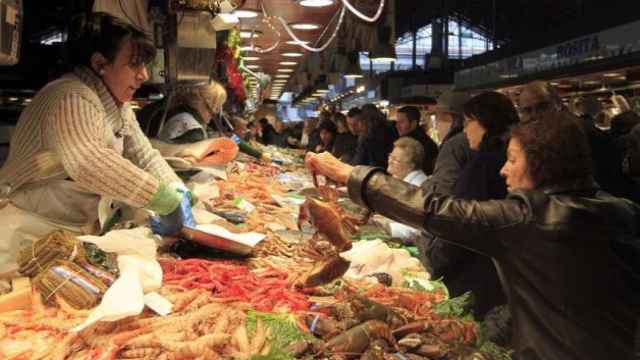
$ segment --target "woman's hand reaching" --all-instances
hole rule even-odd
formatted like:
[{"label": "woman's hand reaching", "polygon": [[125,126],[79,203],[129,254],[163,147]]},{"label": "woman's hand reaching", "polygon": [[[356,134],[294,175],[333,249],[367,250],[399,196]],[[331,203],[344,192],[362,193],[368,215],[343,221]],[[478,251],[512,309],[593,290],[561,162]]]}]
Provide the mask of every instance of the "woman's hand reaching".
[{"label": "woman's hand reaching", "polygon": [[308,152],[305,158],[305,165],[313,175],[322,175],[341,184],[346,184],[351,174],[353,167],[340,161],[328,152],[319,153],[319,154]]}]

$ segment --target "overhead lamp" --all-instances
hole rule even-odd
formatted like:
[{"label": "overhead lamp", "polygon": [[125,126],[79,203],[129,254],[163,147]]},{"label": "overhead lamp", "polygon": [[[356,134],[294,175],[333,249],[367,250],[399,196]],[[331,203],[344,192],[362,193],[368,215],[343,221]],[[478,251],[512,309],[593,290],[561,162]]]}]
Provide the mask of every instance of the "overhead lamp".
[{"label": "overhead lamp", "polygon": [[329,6],[333,5],[334,1],[332,0],[300,0],[298,3],[299,5],[307,7],[322,7]]},{"label": "overhead lamp", "polygon": [[294,66],[298,64],[297,62],[291,61],[283,61],[278,63],[281,65],[286,66]]},{"label": "overhead lamp", "polygon": [[315,23],[305,23],[299,22],[297,23],[290,23],[289,25],[292,29],[310,31],[320,29],[320,25]]},{"label": "overhead lamp", "polygon": [[620,77],[624,74],[618,73],[607,73],[603,74],[604,77],[611,78],[616,77]]},{"label": "overhead lamp", "polygon": [[281,54],[283,55],[281,56],[288,57],[302,57],[303,55],[303,53],[297,52],[286,52]]},{"label": "overhead lamp", "polygon": [[256,61],[261,59],[260,57],[254,56],[246,56],[248,57],[243,57],[243,60],[246,61]]},{"label": "overhead lamp", "polygon": [[275,78],[284,78],[286,79],[290,77],[290,75],[286,74],[279,74],[275,75]]},{"label": "overhead lamp", "polygon": [[232,14],[233,14],[239,18],[255,18],[259,15],[258,11],[254,10],[246,9],[239,9],[232,12]]},{"label": "overhead lamp", "polygon": [[397,57],[395,47],[391,42],[391,28],[387,26],[378,29],[378,41],[375,47],[369,54],[370,59],[375,62],[384,63],[396,61]]},{"label": "overhead lamp", "polygon": [[323,89],[319,89],[315,91],[318,93],[324,94],[329,93],[329,90]]},{"label": "overhead lamp", "polygon": [[243,46],[239,47],[239,50],[242,51],[247,51],[245,52],[252,51],[258,51],[263,49],[259,46],[255,45],[252,46]]},{"label": "overhead lamp", "polygon": [[283,69],[278,69],[277,72],[286,73],[291,73],[295,71],[293,69],[281,68]]},{"label": "overhead lamp", "polygon": [[592,80],[588,80],[583,82],[584,85],[596,85],[600,84],[600,81]]},{"label": "overhead lamp", "polygon": [[255,31],[243,30],[241,31],[240,32],[240,38],[244,39],[248,39],[252,38],[252,32],[253,34],[253,38],[255,38],[259,37],[262,33],[262,32],[257,30]]},{"label": "overhead lamp", "polygon": [[285,42],[285,43],[291,45],[309,45],[310,43],[310,41],[302,41],[290,40]]},{"label": "overhead lamp", "polygon": [[260,67],[260,66],[255,64],[252,64],[244,66],[249,69],[259,69]]}]

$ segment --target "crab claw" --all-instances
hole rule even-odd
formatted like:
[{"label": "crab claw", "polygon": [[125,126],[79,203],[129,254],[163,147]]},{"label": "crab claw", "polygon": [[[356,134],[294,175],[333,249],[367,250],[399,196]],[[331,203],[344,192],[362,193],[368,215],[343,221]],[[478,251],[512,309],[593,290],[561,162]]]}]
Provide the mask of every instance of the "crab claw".
[{"label": "crab claw", "polygon": [[336,256],[326,261],[321,263],[312,270],[304,282],[304,287],[309,288],[327,284],[344,275],[348,270],[350,266],[350,261],[347,260],[340,256]]}]

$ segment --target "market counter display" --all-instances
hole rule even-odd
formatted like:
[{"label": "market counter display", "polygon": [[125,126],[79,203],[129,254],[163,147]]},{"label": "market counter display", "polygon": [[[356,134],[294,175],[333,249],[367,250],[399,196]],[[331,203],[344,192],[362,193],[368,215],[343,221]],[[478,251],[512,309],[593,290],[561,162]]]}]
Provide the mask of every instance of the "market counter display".
[{"label": "market counter display", "polygon": [[[57,232],[24,247],[19,256],[20,273],[0,279],[0,359],[417,359],[508,359],[509,352],[483,339],[479,325],[464,311],[468,296],[449,300],[446,288],[440,282],[431,280],[419,261],[372,224],[359,226],[364,217],[333,188],[322,187],[314,191],[311,179],[303,168],[301,153],[264,148],[277,163],[266,165],[245,156],[226,166],[225,179],[196,175],[188,186],[197,191],[200,202],[194,211],[201,229],[214,228],[226,231],[234,238],[252,237],[250,256],[240,256],[204,246],[182,239],[168,244],[149,234],[149,239],[161,242],[157,255],[137,264],[137,254],[103,251],[105,240],[89,244],[64,232]],[[100,317],[96,313],[114,304],[131,305],[127,294],[108,304],[126,281],[134,285],[128,294],[144,290],[144,306],[136,312]],[[154,273],[161,270],[161,286],[153,285]],[[101,239],[111,239],[125,233],[114,230]],[[144,230],[134,230],[137,236],[146,236]],[[104,321],[89,322],[93,317]]]}]

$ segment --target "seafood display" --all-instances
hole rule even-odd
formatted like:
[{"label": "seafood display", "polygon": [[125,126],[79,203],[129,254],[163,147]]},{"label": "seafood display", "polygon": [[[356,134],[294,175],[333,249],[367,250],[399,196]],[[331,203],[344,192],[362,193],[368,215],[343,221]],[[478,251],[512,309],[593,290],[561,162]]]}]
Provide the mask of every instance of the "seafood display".
[{"label": "seafood display", "polygon": [[[376,255],[367,250],[368,258],[348,250],[362,248],[352,242],[369,216],[355,215],[341,206],[339,190],[328,186],[313,187],[313,180],[300,165],[300,156],[295,154],[277,154],[281,157],[297,155],[284,162],[286,166],[261,164],[241,157],[227,165],[227,180],[212,179],[196,188],[212,191],[198,196],[202,202],[199,218],[220,226],[235,234],[253,232],[266,235],[246,258],[195,247],[185,254],[178,245],[162,248],[157,258],[162,270],[162,286],[156,293],[171,305],[169,311],[160,314],[151,305],[140,314],[115,321],[102,321],[78,331],[77,326],[85,322],[97,300],[79,292],[91,279],[98,284],[102,295],[118,275],[111,270],[85,264],[84,254],[74,250],[77,241],[68,234],[55,233],[47,240],[38,242],[21,254],[20,265],[26,278],[7,283],[0,301],[0,359],[338,359],[491,359],[489,355],[478,350],[482,343],[479,327],[472,319],[438,310],[438,306],[450,300],[443,286],[430,286],[429,276],[417,262],[407,260],[408,254],[398,255],[385,248],[387,259],[405,259],[401,261],[380,261],[364,272],[363,261],[375,262]],[[424,272],[426,287],[414,286],[408,273]],[[59,270],[74,269],[74,283],[65,281]],[[36,262],[46,269],[33,268]],[[71,260],[82,263],[82,267],[74,265]],[[349,272],[359,276],[342,277]]]}]

